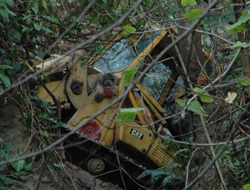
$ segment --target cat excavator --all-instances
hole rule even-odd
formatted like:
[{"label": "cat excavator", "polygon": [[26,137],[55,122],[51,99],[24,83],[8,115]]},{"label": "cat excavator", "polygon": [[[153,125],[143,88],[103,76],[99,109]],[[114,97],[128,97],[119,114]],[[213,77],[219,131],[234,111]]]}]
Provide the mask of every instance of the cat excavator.
[{"label": "cat excavator", "polygon": [[[183,80],[180,76],[175,58],[176,52],[172,50],[168,52],[146,73],[141,81],[135,85],[128,95],[119,102],[111,106],[109,106],[114,100],[124,95],[124,88],[120,87],[123,80],[126,74],[130,69],[135,68],[139,69],[135,74],[135,78],[144,71],[144,70],[167,44],[171,43],[170,34],[165,30],[161,31],[141,34],[126,34],[122,33],[115,36],[105,48],[102,53],[89,60],[85,59],[86,53],[82,50],[77,51],[71,55],[63,58],[52,67],[46,77],[51,80],[38,87],[38,98],[43,101],[49,102],[52,108],[57,105],[55,99],[59,102],[62,110],[62,121],[66,124],[61,128],[66,133],[81,126],[75,135],[70,136],[65,143],[67,159],[75,165],[79,165],[93,175],[104,175],[105,173],[121,171],[127,175],[135,179],[144,171],[150,169],[156,169],[160,167],[164,167],[173,162],[173,155],[175,150],[168,146],[167,139],[172,138],[170,127],[170,122],[166,119],[172,112],[174,108],[174,103],[170,101],[177,97],[183,89]],[[52,63],[54,59],[60,57],[60,55],[52,55],[50,59],[37,65],[37,68],[42,68]],[[131,120],[131,115],[125,114],[127,118],[122,118],[122,113],[129,112],[135,108],[138,112],[135,118]],[[108,105],[108,108],[85,125],[82,124]]]}]

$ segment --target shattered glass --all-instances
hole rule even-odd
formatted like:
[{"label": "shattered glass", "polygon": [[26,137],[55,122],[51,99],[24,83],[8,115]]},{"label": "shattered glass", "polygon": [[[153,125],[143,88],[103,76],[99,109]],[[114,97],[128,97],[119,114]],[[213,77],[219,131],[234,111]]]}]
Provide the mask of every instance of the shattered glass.
[{"label": "shattered glass", "polygon": [[158,63],[157,65],[153,66],[153,67],[146,75],[144,79],[141,84],[149,93],[155,100],[158,100],[164,89],[166,84],[167,84],[172,72],[170,68],[162,63]]},{"label": "shattered glass", "polygon": [[94,65],[94,67],[100,70],[105,73],[110,72],[112,73],[116,73],[121,72],[125,70],[133,63],[140,53],[142,53],[153,41],[158,35],[155,34],[147,38],[143,38],[135,42],[134,42],[132,46],[127,39],[122,39],[116,43],[106,52],[99,59]]}]

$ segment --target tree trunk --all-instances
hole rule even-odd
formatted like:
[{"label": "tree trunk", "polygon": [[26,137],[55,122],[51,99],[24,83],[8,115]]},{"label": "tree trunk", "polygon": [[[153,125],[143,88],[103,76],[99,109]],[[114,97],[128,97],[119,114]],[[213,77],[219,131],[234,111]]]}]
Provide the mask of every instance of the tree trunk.
[{"label": "tree trunk", "polygon": [[[240,54],[241,54],[241,58],[243,69],[244,76],[250,76],[250,67],[248,55],[248,48],[242,48]],[[234,6],[234,12],[236,20],[237,22],[239,19],[242,14],[244,7],[238,6]],[[238,40],[241,42],[246,42],[250,39],[246,39],[244,33],[244,31],[242,31],[238,33]],[[233,4],[239,4],[243,2],[240,0],[233,0]],[[248,86],[248,98],[250,98],[250,86]]]}]

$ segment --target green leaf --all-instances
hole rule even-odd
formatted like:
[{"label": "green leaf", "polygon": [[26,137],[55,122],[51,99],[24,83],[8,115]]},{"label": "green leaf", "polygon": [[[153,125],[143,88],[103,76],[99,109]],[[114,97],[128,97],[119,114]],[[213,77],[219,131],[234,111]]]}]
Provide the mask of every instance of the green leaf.
[{"label": "green leaf", "polygon": [[47,113],[45,112],[42,113],[37,116],[40,118],[46,118],[47,117]]},{"label": "green leaf", "polygon": [[187,109],[194,112],[195,113],[199,115],[205,116],[206,118],[207,115],[203,109],[198,101],[193,101],[188,105]]},{"label": "green leaf", "polygon": [[18,31],[14,29],[12,29],[11,28],[10,33],[16,40],[20,40],[21,38],[21,33]]},{"label": "green leaf", "polygon": [[83,61],[81,64],[81,68],[82,67],[87,64],[87,61]]},{"label": "green leaf", "polygon": [[4,180],[5,176],[1,174],[0,175],[0,180]]},{"label": "green leaf", "polygon": [[121,83],[119,88],[120,92],[124,87],[129,86],[129,85],[134,78],[135,74],[139,68],[140,67],[135,67],[133,68],[128,68],[122,78]]},{"label": "green leaf", "polygon": [[242,24],[234,26],[233,24],[232,27],[228,27],[227,29],[230,34],[236,34],[240,32],[245,30],[246,29],[246,25],[247,24],[243,23]]},{"label": "green leaf", "polygon": [[49,33],[53,33],[54,32],[50,29],[46,27],[43,27],[42,25],[42,30],[43,30]]},{"label": "green leaf", "polygon": [[230,34],[236,34],[246,29],[246,24],[250,19],[250,13],[249,15],[248,11],[244,11],[242,14],[242,15],[236,23],[228,27],[226,30],[229,31]]},{"label": "green leaf", "polygon": [[200,17],[204,10],[202,9],[194,9],[189,12],[183,15],[185,17],[189,20],[192,21],[196,20],[195,19]]},{"label": "green leaf", "polygon": [[0,143],[3,143],[4,141],[2,137],[0,137]]},{"label": "green leaf", "polygon": [[250,78],[249,78],[242,80],[240,83],[240,84],[245,85],[249,85],[250,83]]},{"label": "green leaf", "polygon": [[208,92],[203,92],[203,90],[197,87],[196,87],[192,90],[197,93],[201,99],[201,101],[207,103],[205,102],[209,103],[213,102],[213,98],[211,96]]},{"label": "green leaf", "polygon": [[136,28],[133,27],[129,25],[126,25],[124,28],[124,32],[123,30],[122,35],[127,36],[131,33],[136,31]]},{"label": "green leaf", "polygon": [[243,186],[243,189],[246,190],[250,190],[250,184],[247,184]]},{"label": "green leaf", "polygon": [[8,13],[6,9],[0,9],[0,15],[5,18],[8,19]]},{"label": "green leaf", "polygon": [[33,167],[32,163],[28,164],[25,164],[24,169],[27,171],[32,171]]},{"label": "green leaf", "polygon": [[8,0],[6,1],[9,6],[13,6],[14,5],[14,1],[12,0]]},{"label": "green leaf", "polygon": [[202,102],[207,103],[212,103],[213,102],[213,98],[211,96],[208,92],[205,92],[199,95],[201,99]]},{"label": "green leaf", "polygon": [[35,1],[34,8],[33,9],[36,15],[38,13],[39,9],[39,1]]},{"label": "green leaf", "polygon": [[143,108],[123,108],[125,109],[121,109],[118,113],[116,117],[116,121],[117,120],[121,122],[123,122],[134,121],[136,116],[139,111],[143,110]]},{"label": "green leaf", "polygon": [[186,105],[187,101],[186,100],[178,99],[176,97],[175,101],[182,107],[184,107]]},{"label": "green leaf", "polygon": [[0,71],[0,78],[2,82],[3,82],[6,87],[12,86],[11,85],[11,83],[9,77],[5,75],[5,73]]},{"label": "green leaf", "polygon": [[47,110],[48,114],[52,114],[52,115],[56,113],[56,111],[54,110],[48,109],[47,107],[46,112]]},{"label": "green leaf", "polygon": [[123,28],[128,32],[136,32],[136,28],[133,27],[129,25],[127,25]]},{"label": "green leaf", "polygon": [[194,0],[181,0],[181,5],[185,7],[187,7],[192,6],[197,4],[198,3]]},{"label": "green leaf", "polygon": [[14,180],[10,178],[5,177],[4,180],[4,184],[6,185],[10,185],[14,183]]},{"label": "green leaf", "polygon": [[36,23],[33,24],[33,25],[36,30],[39,31],[41,30],[42,26],[40,24]]},{"label": "green leaf", "polygon": [[58,164],[54,163],[53,165],[58,168],[64,168],[66,166],[63,164]]},{"label": "green leaf", "polygon": [[50,78],[46,75],[43,75],[43,79],[47,82],[50,82]]},{"label": "green leaf", "polygon": [[44,18],[54,22],[58,22],[58,19],[53,17],[47,16],[41,16]]},{"label": "green leaf", "polygon": [[44,131],[43,134],[45,138],[49,138],[49,136],[47,131]]},{"label": "green leaf", "polygon": [[8,144],[7,143],[5,150],[7,152],[8,152],[12,151],[14,147],[12,146],[14,145]]},{"label": "green leaf", "polygon": [[12,11],[8,9],[7,10],[7,11],[10,15],[15,16],[17,15]]},{"label": "green leaf", "polygon": [[238,41],[237,43],[230,47],[233,48],[238,48],[249,44],[245,42],[242,42]]},{"label": "green leaf", "polygon": [[42,4],[45,9],[47,8],[47,4],[45,0],[42,0]]},{"label": "green leaf", "polygon": [[25,20],[30,19],[34,16],[32,15],[23,15],[22,20]]},{"label": "green leaf", "polygon": [[4,150],[0,148],[0,155],[4,155],[6,152]]},{"label": "green leaf", "polygon": [[22,170],[24,168],[25,162],[24,160],[19,160],[21,161],[17,161],[11,164],[14,169],[18,172]]},{"label": "green leaf", "polygon": [[64,125],[64,123],[60,121],[56,123],[55,127],[60,127]]},{"label": "green leaf", "polygon": [[43,101],[40,106],[42,108],[49,108],[50,107],[50,103],[45,101]]}]

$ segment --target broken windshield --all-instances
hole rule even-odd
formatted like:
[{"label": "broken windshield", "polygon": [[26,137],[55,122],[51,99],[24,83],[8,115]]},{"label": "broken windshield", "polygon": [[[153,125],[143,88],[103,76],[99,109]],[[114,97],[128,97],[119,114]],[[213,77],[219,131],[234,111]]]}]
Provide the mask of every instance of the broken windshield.
[{"label": "broken windshield", "polygon": [[153,41],[153,40],[159,35],[155,34],[147,38],[142,38],[132,43],[128,40],[124,38],[117,42],[106,52],[102,55],[96,63],[94,63],[94,67],[98,68],[100,70],[105,73],[109,72],[114,73],[122,72],[126,69],[133,63],[140,53],[142,53]]}]

